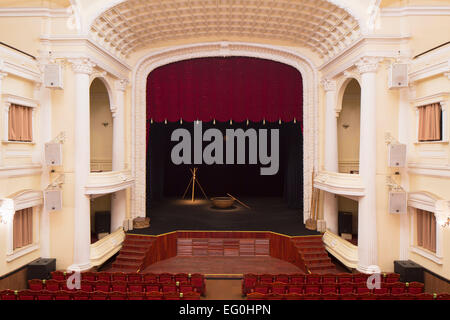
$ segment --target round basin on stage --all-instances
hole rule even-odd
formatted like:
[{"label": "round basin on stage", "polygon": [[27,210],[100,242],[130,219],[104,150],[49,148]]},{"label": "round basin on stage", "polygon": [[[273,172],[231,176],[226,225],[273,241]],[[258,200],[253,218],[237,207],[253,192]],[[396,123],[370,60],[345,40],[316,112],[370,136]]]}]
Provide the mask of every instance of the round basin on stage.
[{"label": "round basin on stage", "polygon": [[213,202],[214,207],[221,209],[227,209],[232,207],[235,201],[235,200],[230,197],[216,197],[211,199],[212,203]]}]

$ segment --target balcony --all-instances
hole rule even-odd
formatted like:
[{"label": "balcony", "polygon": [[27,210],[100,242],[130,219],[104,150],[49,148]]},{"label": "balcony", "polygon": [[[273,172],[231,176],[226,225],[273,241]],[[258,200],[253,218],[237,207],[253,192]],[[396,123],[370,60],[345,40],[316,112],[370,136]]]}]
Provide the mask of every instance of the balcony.
[{"label": "balcony", "polygon": [[91,264],[93,267],[102,265],[105,262],[120,250],[123,242],[125,238],[125,233],[123,229],[119,227],[119,229],[93,244],[91,244],[90,251],[90,256]]},{"label": "balcony", "polygon": [[349,174],[330,172],[322,171],[315,177],[314,182],[314,187],[321,190],[338,195],[350,197],[361,197],[365,195],[365,189],[362,182],[361,176],[358,174]]},{"label": "balcony", "polygon": [[358,247],[328,230],[327,230],[323,236],[323,241],[325,245],[326,250],[347,267],[352,269],[356,269],[358,265],[359,258],[358,257]]},{"label": "balcony", "polygon": [[85,188],[85,194],[90,195],[99,195],[108,194],[120,191],[128,188],[133,186],[135,181],[134,177],[132,177],[130,170],[123,171],[102,172],[94,173],[90,173],[89,175],[87,184]]}]

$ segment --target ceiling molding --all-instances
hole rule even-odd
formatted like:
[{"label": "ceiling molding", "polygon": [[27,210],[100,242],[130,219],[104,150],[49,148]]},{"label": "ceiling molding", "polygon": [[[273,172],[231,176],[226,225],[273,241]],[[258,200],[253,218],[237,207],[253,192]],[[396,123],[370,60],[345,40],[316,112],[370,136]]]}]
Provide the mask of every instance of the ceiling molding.
[{"label": "ceiling molding", "polygon": [[0,17],[37,17],[60,18],[68,18],[71,14],[68,8],[62,8],[54,9],[35,7],[28,7],[24,8],[18,7],[13,8],[0,8]]},{"label": "ceiling molding", "polygon": [[167,0],[163,2],[155,1],[143,2],[139,0],[128,0],[108,9],[95,18],[90,27],[91,34],[100,45],[122,57],[126,57],[150,44],[171,40],[207,37],[227,37],[231,36],[257,38],[264,40],[274,39],[309,48],[323,58],[328,58],[337,54],[361,35],[360,22],[349,10],[325,0],[265,1],[261,0],[243,1],[223,0],[219,2],[215,0]]},{"label": "ceiling molding", "polygon": [[407,7],[393,8],[385,8],[381,9],[381,17],[391,17],[414,16],[446,16],[450,15],[450,6],[405,6]]}]

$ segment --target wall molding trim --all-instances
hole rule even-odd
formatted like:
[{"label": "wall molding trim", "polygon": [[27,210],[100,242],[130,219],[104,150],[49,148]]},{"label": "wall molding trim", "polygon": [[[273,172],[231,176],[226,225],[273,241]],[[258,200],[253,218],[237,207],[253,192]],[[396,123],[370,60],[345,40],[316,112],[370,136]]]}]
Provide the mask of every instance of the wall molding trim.
[{"label": "wall molding trim", "polygon": [[0,8],[0,17],[25,17],[60,18],[66,18],[70,17],[71,13],[70,14],[69,8],[60,8],[54,9],[38,7],[13,7],[11,8]]},{"label": "wall molding trim", "polygon": [[450,6],[404,6],[406,7],[392,8],[381,8],[381,17],[392,17],[415,16],[450,16]]},{"label": "wall molding trim", "polygon": [[408,171],[410,174],[430,176],[444,178],[450,178],[450,165],[441,165],[421,163],[411,162],[408,165]]},{"label": "wall molding trim", "polygon": [[170,48],[152,53],[144,57],[137,63],[133,73],[132,114],[132,168],[132,175],[136,177],[136,184],[132,191],[132,217],[145,216],[146,212],[146,157],[146,85],[148,76],[155,68],[174,62],[196,58],[207,57],[242,56],[266,59],[284,63],[297,69],[303,77],[304,97],[303,115],[304,135],[304,216],[305,222],[310,215],[310,207],[313,167],[317,172],[318,160],[318,92],[318,77],[316,68],[310,60],[293,51],[275,46],[237,42],[208,42]]}]

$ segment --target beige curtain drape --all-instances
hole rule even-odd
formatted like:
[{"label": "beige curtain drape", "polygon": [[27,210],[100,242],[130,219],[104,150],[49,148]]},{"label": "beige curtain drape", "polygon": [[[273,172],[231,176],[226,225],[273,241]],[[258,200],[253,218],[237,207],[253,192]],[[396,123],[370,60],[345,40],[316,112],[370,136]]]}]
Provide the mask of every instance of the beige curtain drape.
[{"label": "beige curtain drape", "polygon": [[13,250],[29,245],[33,243],[33,208],[27,208],[22,210],[16,211],[13,222]]},{"label": "beige curtain drape", "polygon": [[417,245],[433,252],[436,252],[436,219],[434,213],[418,209],[417,210],[417,216],[416,214],[417,222]]},{"label": "beige curtain drape", "polygon": [[11,141],[18,141],[31,142],[33,137],[32,136],[32,108],[16,105],[11,105],[9,112],[9,128],[8,139]]},{"label": "beige curtain drape", "polygon": [[438,103],[419,107],[419,128],[418,141],[438,141],[442,139],[441,132],[441,121],[442,113],[440,104]]}]

